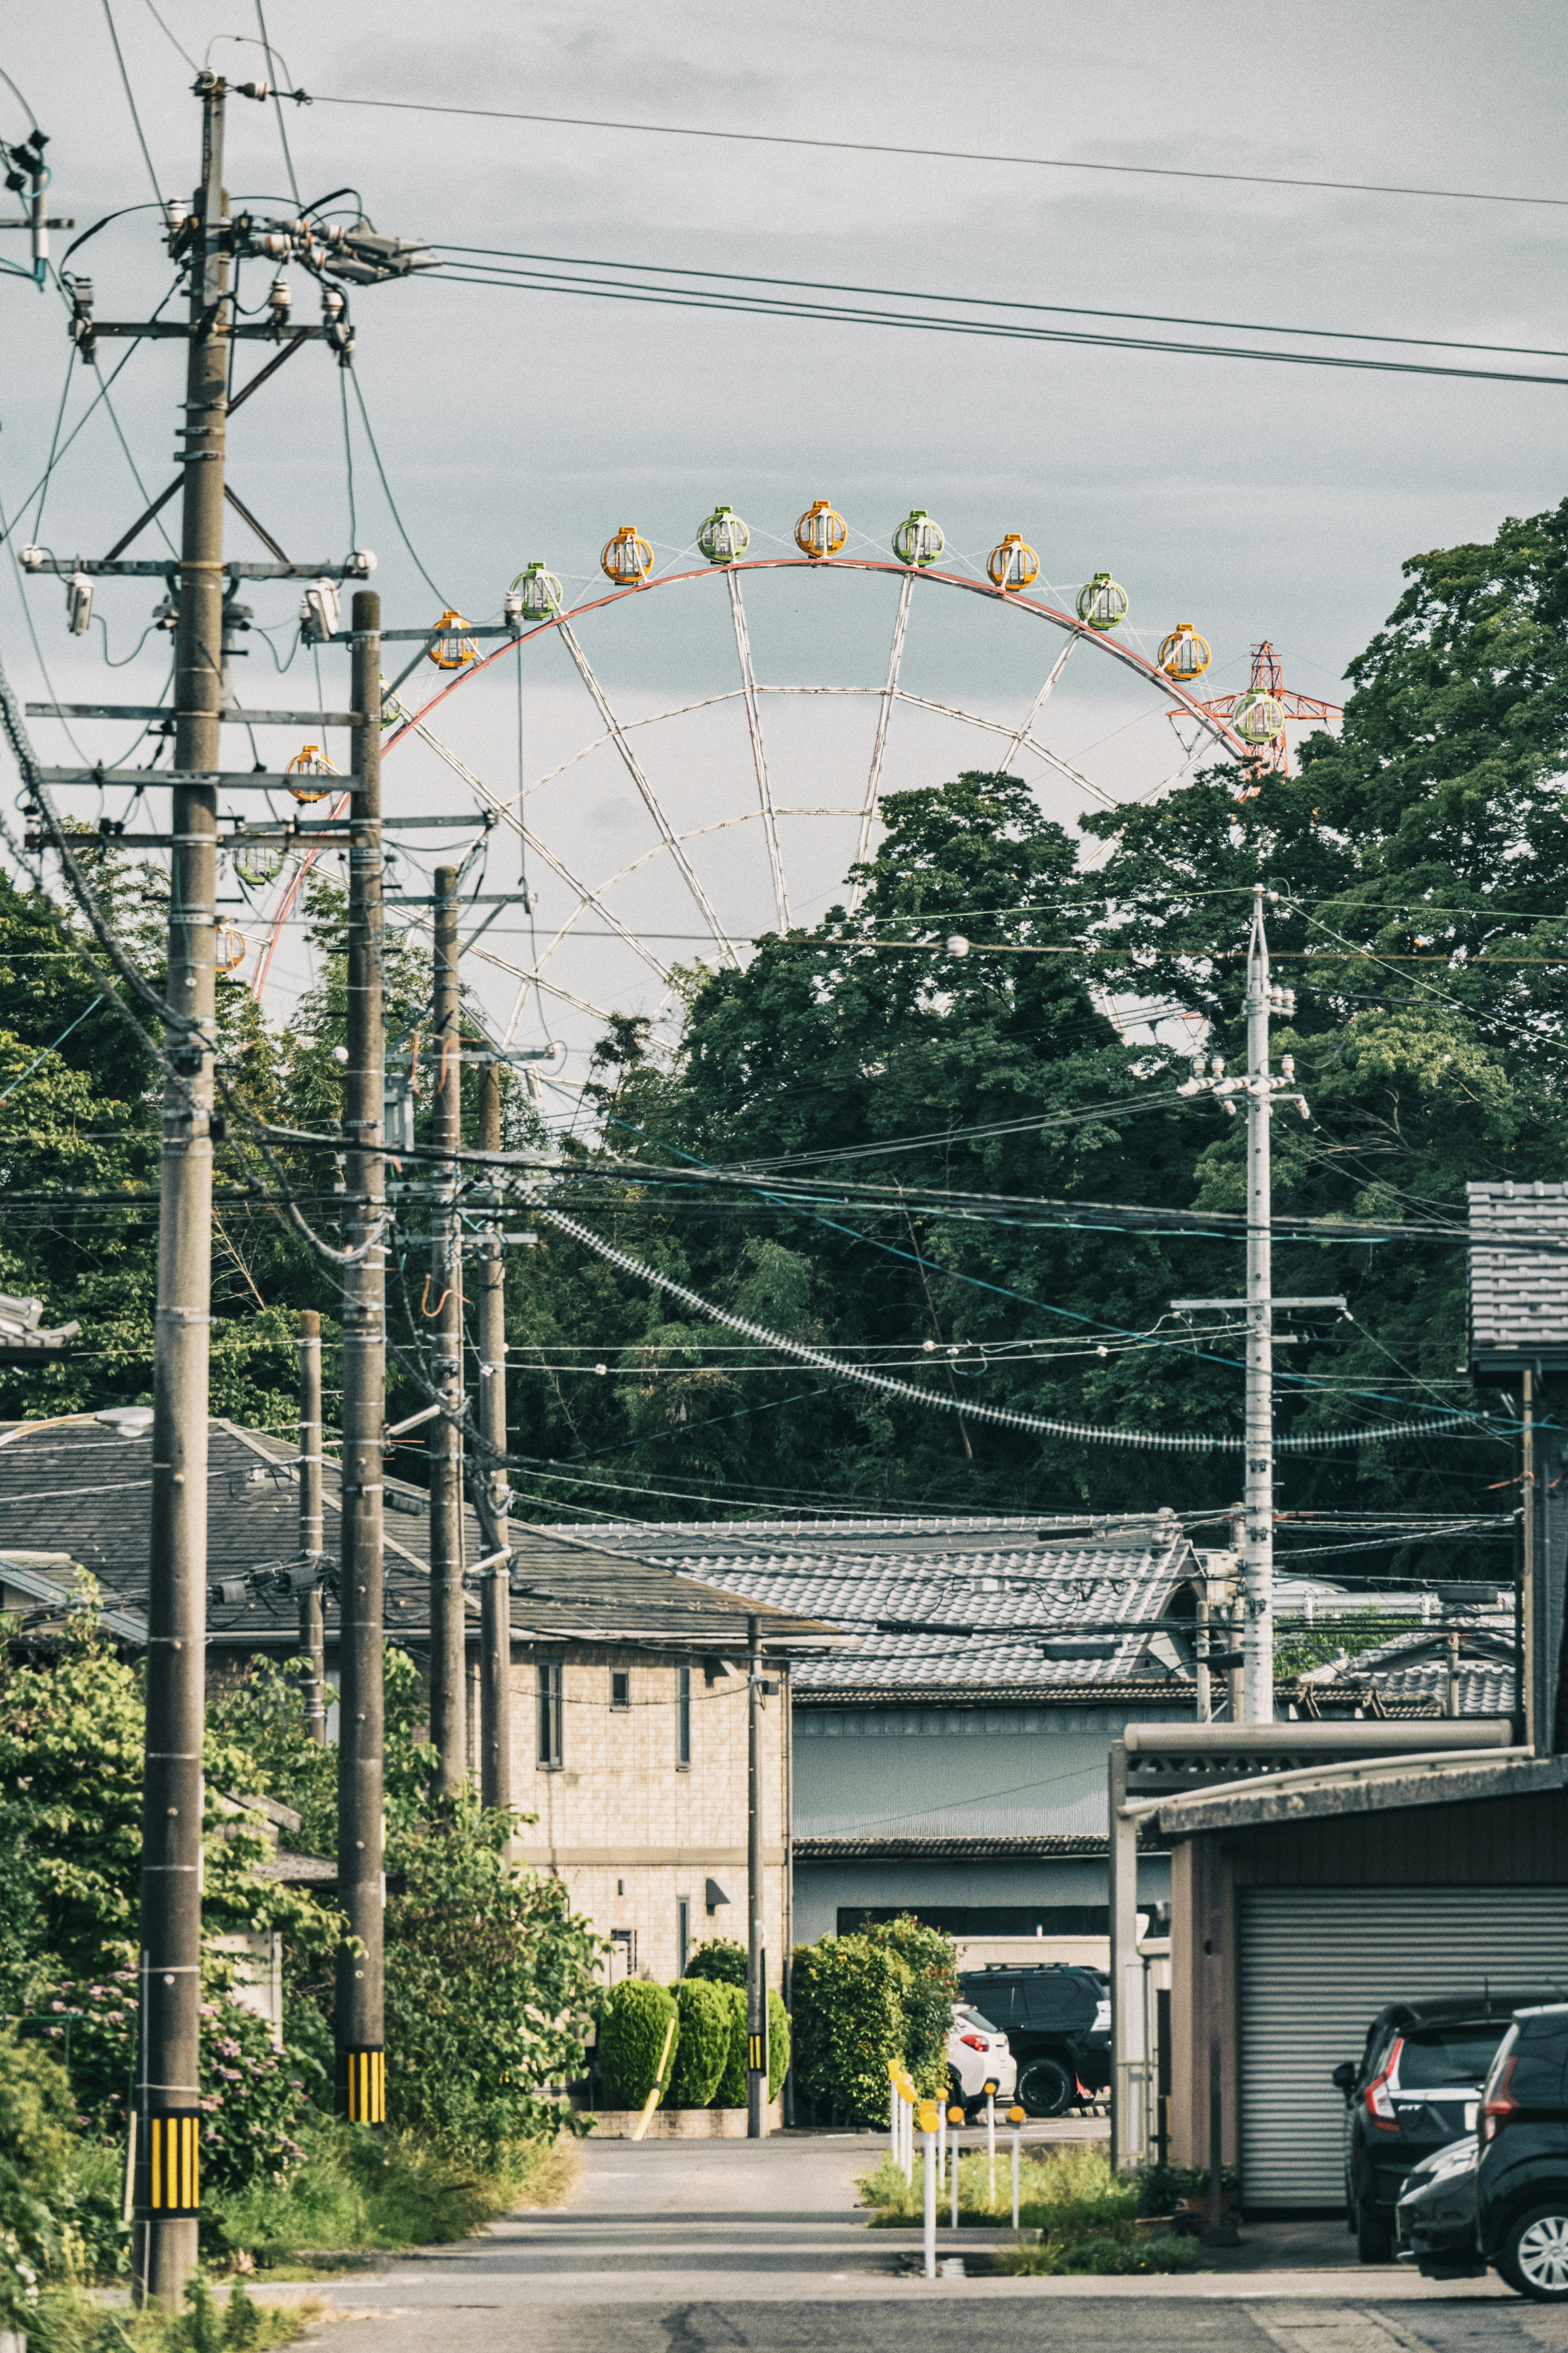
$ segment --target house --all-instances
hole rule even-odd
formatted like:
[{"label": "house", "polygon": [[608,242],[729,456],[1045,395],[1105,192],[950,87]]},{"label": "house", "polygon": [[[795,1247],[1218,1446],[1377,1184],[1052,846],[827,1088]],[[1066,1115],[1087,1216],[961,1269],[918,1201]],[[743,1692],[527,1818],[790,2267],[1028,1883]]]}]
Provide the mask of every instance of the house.
[{"label": "house", "polygon": [[[909,1910],[954,1936],[970,1963],[1022,1957],[1105,1963],[1110,1954],[1106,1756],[1130,1719],[1192,1719],[1192,1584],[1204,1567],[1173,1514],[1110,1520],[974,1517],[663,1524],[603,1523],[572,1532],[584,1542],[677,1570],[686,1579],[830,1623],[853,1641],[801,1658],[791,1672],[795,1933],[805,1941]],[[1139,1907],[1162,1923],[1169,1893],[1169,1862],[1151,1848],[1140,1859]]]},{"label": "house", "polygon": [[[761,1780],[766,1938],[771,1982],[780,1984],[792,1939],[787,1677],[796,1659],[837,1638],[795,1610],[702,1588],[662,1567],[599,1549],[574,1532],[514,1529],[512,1682],[513,1796],[534,1817],[518,1841],[520,1858],[557,1874],[612,1947],[613,1973],[673,1978],[693,1944],[718,1934],[745,1941],[748,1814],[748,1643],[752,1628],[777,1695],[763,1697]],[[150,1434],[86,1420],[32,1431],[0,1445],[0,1600],[32,1622],[58,1623],[68,1604],[73,1562],[91,1571],[109,1607],[108,1630],[132,1648],[145,1638],[150,1501]],[[208,1691],[233,1686],[258,1655],[289,1655],[300,1646],[296,1602],[273,1585],[299,1548],[296,1450],[285,1438],[216,1420],[210,1430]],[[385,1578],[387,1635],[418,1657],[428,1642],[428,1519],[424,1492],[388,1476]],[[325,1546],[331,1561],[339,1508],[337,1464],[324,1465]],[[336,1608],[328,1601],[325,1631],[329,1681],[335,1680]],[[477,1688],[478,1601],[468,1641]],[[471,1515],[466,1530],[473,1558],[484,1550]],[[250,1572],[271,1570],[253,1590]]]}]

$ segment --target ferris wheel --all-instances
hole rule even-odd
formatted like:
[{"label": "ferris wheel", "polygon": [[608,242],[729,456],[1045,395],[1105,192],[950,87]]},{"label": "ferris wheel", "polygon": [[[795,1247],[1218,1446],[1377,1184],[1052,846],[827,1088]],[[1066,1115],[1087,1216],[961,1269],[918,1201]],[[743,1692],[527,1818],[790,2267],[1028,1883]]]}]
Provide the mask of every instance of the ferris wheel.
[{"label": "ferris wheel", "polygon": [[[511,584],[500,630],[445,612],[428,636],[423,692],[406,676],[386,697],[384,751],[388,839],[408,855],[395,803],[440,773],[488,836],[516,844],[519,889],[489,892],[464,953],[489,971],[497,1027],[507,1048],[536,1029],[586,1046],[614,1013],[636,1012],[668,1029],[696,965],[740,967],[761,935],[814,923],[829,905],[858,902],[851,871],[875,852],[884,795],[973,768],[1018,774],[1050,815],[1070,824],[1084,809],[1155,798],[1206,760],[1247,760],[1253,747],[1193,690],[1210,664],[1209,644],[1189,622],[1146,644],[1132,628],[1128,592],[1106,571],[1070,592],[1039,593],[1040,558],[1020,533],[1010,532],[980,558],[951,558],[940,525],[917,508],[879,545],[856,533],[826,499],[816,499],[784,539],[756,547],[748,523],[722,504],[664,562],[634,524],[616,529],[598,559],[607,588],[586,581],[574,597],[542,562],[531,562]],[[258,996],[305,878],[300,864],[278,873],[252,980]],[[676,696],[648,689],[648,673],[692,681]],[[509,735],[511,697],[529,745],[528,760]]]}]

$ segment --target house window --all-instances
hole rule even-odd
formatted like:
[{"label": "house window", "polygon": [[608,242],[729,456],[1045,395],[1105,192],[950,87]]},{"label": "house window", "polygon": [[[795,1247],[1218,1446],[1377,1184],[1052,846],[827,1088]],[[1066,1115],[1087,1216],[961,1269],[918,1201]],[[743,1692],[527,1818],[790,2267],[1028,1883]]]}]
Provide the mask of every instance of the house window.
[{"label": "house window", "polygon": [[631,1704],[629,1670],[617,1670],[611,1672],[611,1709],[617,1712],[629,1711]]},{"label": "house window", "polygon": [[676,1934],[678,1977],[683,1978],[686,1974],[689,1946],[689,1899],[678,1897],[676,1906]]},{"label": "house window", "polygon": [[551,1770],[560,1769],[563,1760],[563,1668],[559,1662],[540,1662],[537,1668],[538,1741],[538,1762],[542,1768]]},{"label": "house window", "polygon": [[681,1666],[678,1671],[677,1714],[677,1747],[676,1768],[682,1771],[689,1768],[691,1755],[691,1673],[689,1666]]}]

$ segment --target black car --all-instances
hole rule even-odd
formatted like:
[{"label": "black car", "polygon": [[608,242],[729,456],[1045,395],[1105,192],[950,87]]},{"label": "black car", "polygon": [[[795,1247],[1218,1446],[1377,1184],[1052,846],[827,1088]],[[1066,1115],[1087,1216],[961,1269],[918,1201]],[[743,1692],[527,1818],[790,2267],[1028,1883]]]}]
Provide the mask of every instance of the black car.
[{"label": "black car", "polygon": [[1468,2134],[1425,2159],[1410,2172],[1396,2211],[1397,2253],[1401,2261],[1413,2262],[1424,2277],[1448,2280],[1482,2274],[1487,2268],[1479,2253],[1477,2234],[1477,2176],[1479,2147],[1476,2134]]},{"label": "black car", "polygon": [[1395,2211],[1412,2168],[1428,2156],[1476,2128],[1481,2089],[1514,2010],[1540,1998],[1490,1995],[1481,1989],[1473,1995],[1388,2005],[1372,2021],[1360,2063],[1346,2061],[1333,2070],[1332,2080],[1345,2096],[1344,2154],[1348,2225],[1356,2234],[1359,2259],[1366,2263],[1388,2262],[1393,2253]]},{"label": "black car", "polygon": [[1521,2010],[1503,2040],[1483,2090],[1479,2126],[1480,2152],[1476,2179],[1478,2238],[1481,2253],[1516,2291],[1537,2301],[1568,2302],[1568,2004],[1560,2002]]},{"label": "black car", "polygon": [[980,1970],[960,1973],[963,2000],[980,2010],[1005,2033],[1017,2064],[1016,2098],[1031,2116],[1059,2116],[1079,2099],[1090,2097],[1108,2087],[1110,2078],[1110,2017],[1108,1978],[1093,1968],[1063,1964],[1026,1965],[993,1964]]}]

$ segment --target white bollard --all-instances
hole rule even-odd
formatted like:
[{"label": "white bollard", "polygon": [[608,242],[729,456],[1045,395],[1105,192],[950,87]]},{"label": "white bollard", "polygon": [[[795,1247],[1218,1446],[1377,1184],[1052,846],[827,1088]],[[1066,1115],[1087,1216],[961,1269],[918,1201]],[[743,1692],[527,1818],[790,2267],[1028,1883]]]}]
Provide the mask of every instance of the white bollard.
[{"label": "white bollard", "polygon": [[955,2106],[949,2113],[949,2120],[953,2127],[950,2139],[951,2223],[955,2232],[959,2227],[961,2145],[958,2137],[958,2128],[963,2121],[963,2110]]},{"label": "white bollard", "polygon": [[945,2103],[939,2106],[939,2117],[937,2156],[937,2170],[939,2184],[944,2181],[947,2158],[947,2108]]},{"label": "white bollard", "polygon": [[892,2162],[900,2162],[900,2097],[897,2070],[894,2063],[889,2062],[889,2156]]},{"label": "white bollard", "polygon": [[927,2279],[936,2278],[936,2222],[937,2191],[936,2137],[939,2119],[935,2105],[928,2102],[921,2105],[919,2120],[924,2144],[923,2174],[924,2274]]},{"label": "white bollard", "polygon": [[989,2164],[988,2208],[994,2211],[995,2203],[995,2126],[994,2084],[988,2084],[986,2090],[987,2147]]},{"label": "white bollard", "polygon": [[1008,2121],[1012,2127],[1012,2226],[1016,2235],[1020,2231],[1020,2152],[1021,2128],[1025,2114],[1021,2107],[1015,2105],[1009,2109]]}]

